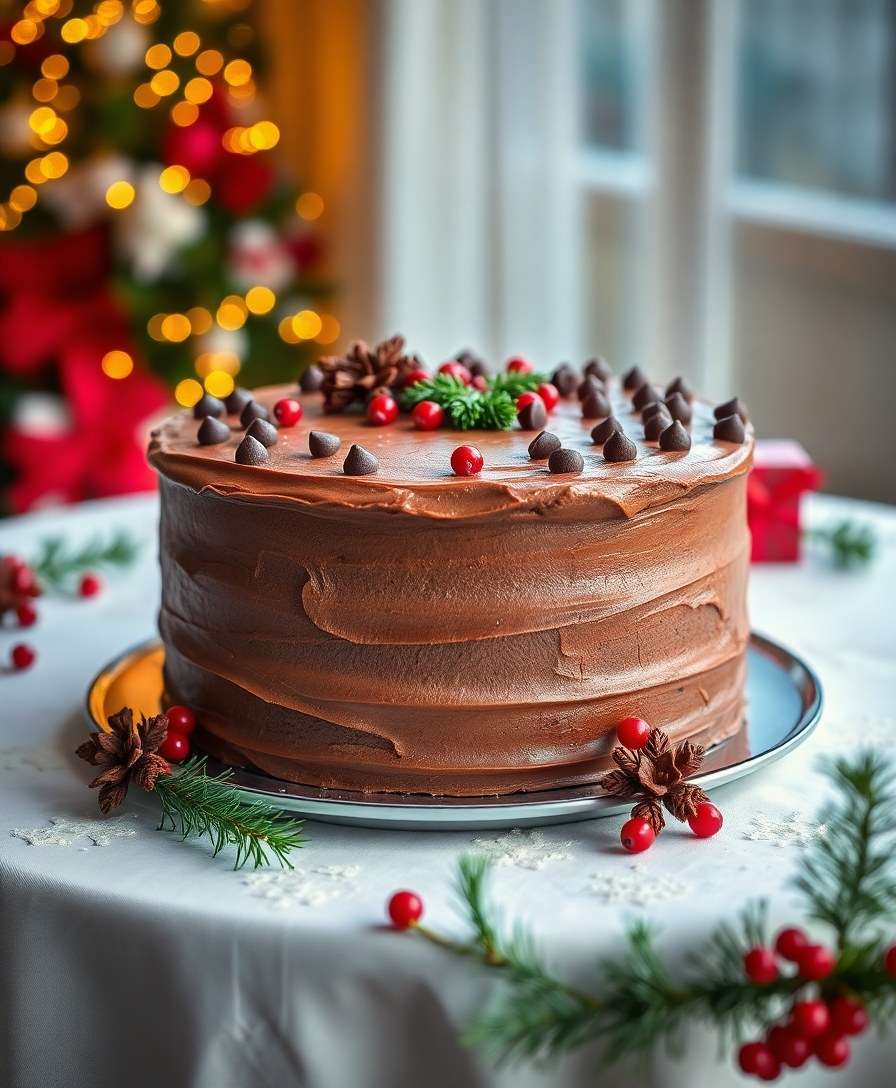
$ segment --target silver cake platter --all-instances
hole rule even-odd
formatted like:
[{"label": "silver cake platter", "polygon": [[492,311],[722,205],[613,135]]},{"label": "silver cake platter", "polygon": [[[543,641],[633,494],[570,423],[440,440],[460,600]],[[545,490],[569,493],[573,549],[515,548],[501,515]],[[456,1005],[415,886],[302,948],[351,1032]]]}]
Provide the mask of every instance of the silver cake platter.
[{"label": "silver cake platter", "polygon": [[[579,821],[626,813],[632,804],[600,795],[593,785],[499,796],[436,798],[427,796],[330,790],[280,781],[257,771],[233,768],[231,781],[246,797],[265,797],[281,808],[313,820],[370,828],[426,830],[472,830],[527,827]],[[744,731],[707,751],[705,771],[692,780],[707,790],[734,781],[776,761],[805,741],[818,723],[822,709],[822,689],[817,675],[802,659],[769,638],[752,633],[747,658],[747,720]],[[103,705],[111,698],[119,698],[113,709],[130,704],[141,710],[139,698],[126,703],[128,670],[135,673],[143,666],[142,689],[154,687],[151,676],[158,676],[152,696],[156,704],[145,712],[157,712],[161,695],[161,645],[155,639],[123,654],[98,674],[87,693],[87,717],[92,727],[104,725]],[[210,774],[228,769],[212,758],[208,763]]]}]

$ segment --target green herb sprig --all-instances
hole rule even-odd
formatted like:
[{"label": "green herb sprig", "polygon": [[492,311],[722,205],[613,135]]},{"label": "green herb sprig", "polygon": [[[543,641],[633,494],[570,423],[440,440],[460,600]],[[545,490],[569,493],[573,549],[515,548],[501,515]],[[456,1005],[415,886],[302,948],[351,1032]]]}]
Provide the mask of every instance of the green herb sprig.
[{"label": "green herb sprig", "polygon": [[139,552],[140,542],[124,529],[116,531],[107,541],[96,537],[79,547],[68,548],[64,538],[57,536],[44,539],[41,543],[40,550],[31,567],[38,580],[44,587],[57,590],[63,588],[72,577],[84,571],[101,568],[118,567],[124,568],[133,564]]},{"label": "green herb sprig", "polygon": [[873,529],[868,525],[849,519],[845,519],[832,525],[807,531],[807,536],[827,549],[833,565],[840,569],[854,569],[867,565],[874,558],[877,542]]},{"label": "green herb sprig", "polygon": [[512,425],[517,415],[515,401],[522,392],[535,390],[544,379],[544,375],[511,373],[497,375],[489,379],[489,389],[480,391],[451,375],[439,374],[409,386],[401,395],[401,407],[407,411],[424,400],[434,401],[443,408],[451,425],[460,430],[482,429],[491,430],[508,430]]}]

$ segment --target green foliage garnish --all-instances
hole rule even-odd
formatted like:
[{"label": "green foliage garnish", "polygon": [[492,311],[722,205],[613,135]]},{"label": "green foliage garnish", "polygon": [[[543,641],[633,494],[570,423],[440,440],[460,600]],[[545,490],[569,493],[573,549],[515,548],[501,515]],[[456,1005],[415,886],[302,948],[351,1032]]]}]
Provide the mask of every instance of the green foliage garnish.
[{"label": "green foliage garnish", "polygon": [[73,576],[84,571],[105,567],[126,567],[135,562],[141,544],[125,530],[119,530],[107,541],[95,538],[79,548],[68,549],[63,537],[46,538],[41,544],[37,558],[31,564],[32,569],[40,582],[47,587],[57,589],[64,585]]},{"label": "green foliage garnish", "polygon": [[439,374],[414,384],[403,391],[400,400],[402,409],[409,410],[422,401],[432,400],[443,408],[451,425],[458,429],[508,430],[516,418],[515,399],[523,392],[536,389],[544,379],[543,375],[510,373],[497,375],[488,379],[489,387],[485,393],[467,385],[453,375]]},{"label": "green foliage garnish", "polygon": [[876,546],[875,534],[870,526],[848,519],[823,528],[811,530],[807,534],[810,539],[825,545],[828,549],[833,565],[841,569],[851,569],[863,566],[870,562],[873,558]]}]

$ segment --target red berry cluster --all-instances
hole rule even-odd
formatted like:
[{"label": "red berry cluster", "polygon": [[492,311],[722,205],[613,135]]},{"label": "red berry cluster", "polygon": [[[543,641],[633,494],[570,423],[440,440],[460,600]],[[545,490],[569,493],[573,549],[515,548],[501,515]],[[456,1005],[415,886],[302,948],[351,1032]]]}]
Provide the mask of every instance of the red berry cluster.
[{"label": "red berry cluster", "polygon": [[[41,588],[31,567],[22,559],[13,555],[3,557],[0,572],[0,586],[3,590],[4,604],[0,611],[0,617],[7,606],[15,613],[17,623],[19,627],[31,627],[37,622],[38,614],[32,600],[41,595]],[[13,670],[20,671],[27,669],[34,663],[36,656],[34,649],[26,643],[18,643],[10,649],[10,665]]]},{"label": "red berry cluster", "polygon": [[[821,995],[816,998],[801,997],[795,1000],[785,1021],[769,1026],[764,1039],[745,1043],[738,1052],[738,1064],[743,1072],[766,1081],[777,1079],[783,1067],[800,1068],[813,1056],[823,1065],[834,1068],[845,1065],[850,1056],[849,1037],[863,1033],[870,1024],[869,1015],[860,1001],[846,993],[833,990],[828,993],[823,985]],[[773,949],[762,947],[751,948],[743,955],[744,971],[749,981],[758,986],[770,986],[781,977],[781,960],[796,967],[795,973],[786,977],[798,983],[822,983],[833,974],[837,964],[835,952],[822,945],[813,943],[801,929],[789,926],[778,933]],[[896,945],[887,952],[884,965],[886,971],[896,978]]]},{"label": "red berry cluster", "polygon": [[166,713],[168,728],[166,736],[159,749],[159,754],[168,761],[174,763],[180,763],[190,755],[191,747],[189,738],[196,726],[196,717],[194,712],[191,708],[180,705],[176,705],[169,708]]}]

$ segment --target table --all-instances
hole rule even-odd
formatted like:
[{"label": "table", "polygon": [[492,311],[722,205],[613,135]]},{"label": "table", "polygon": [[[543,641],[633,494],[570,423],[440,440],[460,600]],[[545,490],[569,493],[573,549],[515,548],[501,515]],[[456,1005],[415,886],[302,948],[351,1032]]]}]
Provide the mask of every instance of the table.
[{"label": "table", "polygon": [[[573,980],[585,980],[590,963],[613,950],[627,918],[642,914],[655,921],[671,948],[695,941],[759,892],[772,900],[772,921],[785,922],[795,902],[787,887],[826,785],[815,769],[819,753],[850,750],[862,742],[890,746],[896,736],[893,688],[896,638],[896,509],[816,496],[808,510],[813,525],[848,515],[874,524],[880,554],[870,569],[849,573],[834,571],[817,555],[796,566],[754,567],[751,588],[752,625],[801,653],[820,673],[828,702],[822,723],[810,742],[787,759],[716,794],[727,820],[724,834],[702,843],[675,829],[638,862],[617,851],[617,819],[548,828],[529,837],[463,832],[386,832],[309,823],[310,843],[297,859],[298,874],[233,872],[224,856],[212,861],[202,841],[184,845],[155,830],[157,813],[150,798],[127,806],[128,814],[113,824],[96,824],[95,795],[84,787],[90,770],[70,755],[85,731],[82,704],[88,678],[120,650],[153,634],[158,587],[154,550],[155,498],[144,495],[0,522],[0,552],[30,553],[45,534],[62,533],[71,542],[125,525],[148,542],[136,567],[110,579],[106,593],[91,601],[57,598],[40,601],[41,623],[26,634],[40,656],[29,672],[0,675],[0,1071],[7,1088],[150,1088],[307,1085],[316,1088],[441,1086],[632,1085],[630,1069],[600,1073],[595,1051],[581,1051],[543,1070],[488,1067],[458,1042],[463,1023],[487,996],[494,977],[413,937],[384,930],[384,902],[394,889],[411,886],[425,897],[428,921],[443,930],[463,932],[451,904],[455,860],[476,838],[497,838],[493,892],[508,914],[528,920],[549,959]],[[661,1055],[634,1082],[664,1088],[719,1088],[741,1082],[711,1037],[696,1029],[689,1034],[684,1061]],[[896,1044],[862,1039],[842,1084],[884,1084]],[[800,1076],[804,1088],[834,1080],[814,1067]],[[0,632],[0,660],[19,637],[12,629]]]}]

